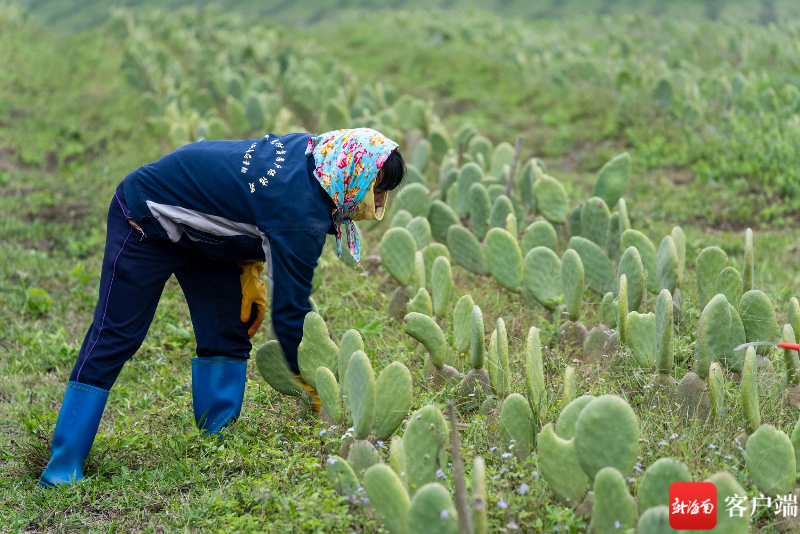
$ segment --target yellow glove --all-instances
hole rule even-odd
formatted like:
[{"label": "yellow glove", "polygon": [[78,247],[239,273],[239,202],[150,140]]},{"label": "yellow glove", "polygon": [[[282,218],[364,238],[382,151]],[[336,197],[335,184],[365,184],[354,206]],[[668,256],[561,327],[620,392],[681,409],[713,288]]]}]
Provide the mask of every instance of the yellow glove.
[{"label": "yellow glove", "polygon": [[254,302],[257,307],[257,317],[249,329],[248,334],[251,339],[258,330],[265,316],[267,307],[267,296],[266,287],[263,281],[259,279],[259,274],[264,270],[264,262],[255,263],[237,262],[237,264],[242,270],[240,277],[242,292],[242,301],[240,318],[242,322],[250,322],[252,305]]}]

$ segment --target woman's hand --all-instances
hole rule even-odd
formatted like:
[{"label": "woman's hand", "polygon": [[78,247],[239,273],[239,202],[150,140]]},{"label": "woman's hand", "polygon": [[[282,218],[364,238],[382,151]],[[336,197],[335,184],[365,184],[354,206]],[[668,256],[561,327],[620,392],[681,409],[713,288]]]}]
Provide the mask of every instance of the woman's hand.
[{"label": "woman's hand", "polygon": [[258,330],[265,316],[267,307],[267,296],[266,287],[263,281],[259,279],[259,275],[263,270],[265,262],[253,263],[237,262],[237,264],[242,270],[240,277],[242,292],[241,321],[246,323],[250,321],[252,305],[255,303],[257,307],[257,316],[255,320],[248,330],[249,337],[252,338]]}]

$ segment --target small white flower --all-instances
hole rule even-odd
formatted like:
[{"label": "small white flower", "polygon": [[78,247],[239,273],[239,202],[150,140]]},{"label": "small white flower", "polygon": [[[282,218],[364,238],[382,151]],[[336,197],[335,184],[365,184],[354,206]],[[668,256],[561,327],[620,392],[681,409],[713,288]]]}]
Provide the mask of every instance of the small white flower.
[{"label": "small white flower", "polygon": [[450,518],[448,510],[444,509],[446,510],[442,510],[440,514],[440,519],[443,520]]},{"label": "small white flower", "polygon": [[446,476],[441,468],[438,471],[437,469],[436,476],[438,478],[446,478]]},{"label": "small white flower", "polygon": [[319,435],[320,437],[326,434],[327,432],[327,430],[326,429],[322,429],[321,431],[320,429]]},{"label": "small white flower", "polygon": [[494,446],[490,448],[489,451],[489,452],[493,452],[495,451],[497,447],[495,446]]},{"label": "small white flower", "polygon": [[497,502],[497,506],[503,509],[507,509],[508,506],[507,503],[503,500],[502,499]]},{"label": "small white flower", "polygon": [[379,441],[376,441],[377,446],[379,447],[383,447],[384,443],[385,442],[381,440],[377,440]]},{"label": "small white flower", "polygon": [[526,483],[522,483],[519,489],[519,491],[520,495],[524,495],[528,492],[529,488],[528,484]]},{"label": "small white flower", "polygon": [[617,529],[621,528],[622,525],[621,524],[619,521],[615,521],[615,529]]}]

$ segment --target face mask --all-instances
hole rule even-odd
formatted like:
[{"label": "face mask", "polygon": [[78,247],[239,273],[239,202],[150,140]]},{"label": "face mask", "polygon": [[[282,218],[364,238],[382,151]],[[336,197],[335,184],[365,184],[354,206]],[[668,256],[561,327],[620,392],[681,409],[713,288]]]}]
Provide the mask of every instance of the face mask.
[{"label": "face mask", "polygon": [[385,201],[383,207],[376,208],[375,204],[374,183],[373,183],[364,198],[359,204],[349,218],[354,221],[369,220],[375,220],[380,221],[384,216],[388,202],[388,192],[380,193],[385,196]]}]

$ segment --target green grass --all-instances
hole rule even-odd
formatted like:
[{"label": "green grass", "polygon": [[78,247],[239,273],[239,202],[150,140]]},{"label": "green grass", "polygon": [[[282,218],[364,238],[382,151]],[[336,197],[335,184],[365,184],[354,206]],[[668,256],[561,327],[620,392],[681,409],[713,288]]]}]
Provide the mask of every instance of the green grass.
[{"label": "green grass", "polygon": [[[138,92],[127,85],[121,73],[122,46],[102,28],[68,38],[27,26],[0,29],[0,190],[0,458],[0,531],[60,531],[380,532],[380,524],[367,504],[351,504],[333,492],[324,473],[326,454],[336,450],[342,429],[329,429],[313,418],[298,417],[295,405],[269,388],[250,364],[243,416],[223,441],[204,437],[195,430],[191,410],[190,365],[194,344],[188,309],[175,279],[168,283],[144,346],[124,368],[110,396],[95,445],[86,465],[87,482],[61,491],[42,491],[37,487],[66,382],[96,304],[107,206],[115,187],[128,171],[157,158],[169,148],[146,130]],[[676,324],[677,379],[692,367],[694,329],[698,318],[693,262],[701,248],[716,243],[728,252],[733,266],[741,268],[744,229],[724,212],[750,208],[746,186],[685,186],[685,171],[666,168],[636,174],[628,204],[633,224],[656,242],[678,223],[687,233],[687,279],[681,288],[684,304]],[[670,456],[684,460],[697,481],[723,469],[732,472],[752,497],[756,492],[734,439],[743,423],[737,385],[728,382],[725,418],[713,424],[681,419],[663,399],[647,400],[646,376],[622,351],[600,369],[578,371],[578,394],[618,393],[635,408],[642,431],[639,460],[645,470],[657,457]],[[380,271],[366,278],[327,252],[322,256],[324,282],[314,296],[336,342],[351,327],[360,331],[377,372],[396,359],[409,365],[415,382],[414,408],[451,398],[451,391],[436,391],[423,382],[414,344],[386,309],[396,284]],[[515,523],[524,532],[583,531],[584,520],[557,504],[537,471],[536,459],[524,466],[505,454],[495,424],[468,407],[473,399],[460,399],[465,465],[478,454],[487,461],[490,522],[495,531]],[[572,360],[553,348],[556,325],[518,295],[501,290],[494,281],[454,267],[457,297],[469,292],[482,309],[487,326],[503,316],[509,333],[513,391],[523,393],[523,348],[529,327],[542,329],[549,402],[547,420],[555,420],[561,408],[562,371]],[[756,227],[756,284],[771,296],[782,325],[788,300],[800,283],[798,231]],[[546,159],[552,173],[566,184],[572,203],[588,197],[594,177],[580,161],[601,159],[602,155],[577,153]],[[780,388],[761,386],[762,420],[790,433],[799,415],[780,400]],[[587,292],[584,323],[594,326],[601,299]],[[755,523],[759,532],[775,532],[773,517],[762,509]],[[385,225],[366,230],[365,251],[374,248]],[[516,119],[496,117],[506,129],[508,139],[518,132]],[[253,341],[257,347],[269,338],[265,327]],[[37,297],[34,287],[47,292],[53,303]],[[643,307],[651,311],[655,300],[650,294]],[[780,377],[783,366],[776,356],[773,362]],[[634,493],[641,473],[629,487]],[[448,336],[453,326],[443,321]]]}]

